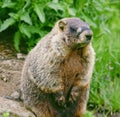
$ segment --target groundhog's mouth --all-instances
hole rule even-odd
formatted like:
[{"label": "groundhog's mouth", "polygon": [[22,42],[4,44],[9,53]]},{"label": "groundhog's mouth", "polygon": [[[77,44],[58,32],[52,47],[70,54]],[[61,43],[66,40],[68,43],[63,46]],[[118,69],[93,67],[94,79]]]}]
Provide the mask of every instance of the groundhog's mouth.
[{"label": "groundhog's mouth", "polygon": [[82,48],[86,46],[91,42],[92,36],[93,35],[81,35],[80,34],[79,39],[75,39],[78,41],[76,42],[75,43],[73,47],[78,48]]},{"label": "groundhog's mouth", "polygon": [[83,37],[85,38],[81,38],[77,40],[77,44],[81,46],[84,46],[91,42],[91,37]]},{"label": "groundhog's mouth", "polygon": [[[89,28],[86,28],[86,27],[82,27],[82,29],[80,28],[78,29],[77,38],[78,38],[78,43],[81,43],[82,45],[84,45],[90,42],[92,38],[92,34],[93,34],[92,31]],[[81,29],[81,30],[80,29]],[[82,31],[81,31],[82,30]]]},{"label": "groundhog's mouth", "polygon": [[73,44],[72,47],[71,45],[72,50],[83,48],[87,46],[90,42],[91,41],[85,41],[87,42]]},{"label": "groundhog's mouth", "polygon": [[91,42],[92,38],[92,31],[90,30],[85,30],[85,31],[81,33],[78,37],[78,39],[76,39],[77,41],[75,45],[75,47],[80,48],[82,48],[86,46]]},{"label": "groundhog's mouth", "polygon": [[84,37],[82,38],[78,38],[80,39],[76,38],[69,39],[67,38],[65,39],[64,37],[63,41],[67,44],[66,45],[72,49],[77,49],[82,48],[88,45],[91,41],[91,37],[86,37],[88,38]]},{"label": "groundhog's mouth", "polygon": [[73,49],[77,49],[82,48],[86,46],[91,42],[93,32],[92,34],[92,32],[89,28],[83,27],[79,28],[78,28],[77,32],[71,33],[66,36],[63,40],[67,45],[69,47]]}]

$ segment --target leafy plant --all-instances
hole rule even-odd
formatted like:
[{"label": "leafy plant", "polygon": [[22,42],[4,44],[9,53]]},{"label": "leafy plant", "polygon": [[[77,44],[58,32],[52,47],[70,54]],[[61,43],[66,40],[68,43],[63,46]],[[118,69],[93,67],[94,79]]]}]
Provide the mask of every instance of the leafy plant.
[{"label": "leafy plant", "polygon": [[107,1],[101,0],[95,1],[97,0],[80,0],[82,1],[76,0],[77,1],[71,0],[72,1],[66,0],[60,0],[62,1],[56,0],[42,0],[44,1],[38,0],[15,0],[2,0],[0,3],[0,17],[1,21],[0,32],[1,32],[8,29],[12,26],[17,31],[15,32],[14,33],[14,45],[17,51],[19,52],[21,51],[20,46],[21,42],[25,42],[27,45],[28,50],[29,50],[34,46],[36,42],[48,32],[50,31],[56,21],[61,18],[68,17],[79,17],[89,23],[92,27],[97,36],[100,31],[101,35],[106,32],[110,32],[110,31],[107,26],[106,23],[110,18],[112,16],[105,15],[110,11],[108,10],[114,11],[113,10],[109,5],[106,9],[107,4],[108,5],[112,3],[108,0]]},{"label": "leafy plant", "polygon": [[10,113],[8,112],[4,112],[3,115],[3,117],[10,117]]},{"label": "leafy plant", "polygon": [[83,117],[94,117],[93,112],[87,111],[86,112]]}]

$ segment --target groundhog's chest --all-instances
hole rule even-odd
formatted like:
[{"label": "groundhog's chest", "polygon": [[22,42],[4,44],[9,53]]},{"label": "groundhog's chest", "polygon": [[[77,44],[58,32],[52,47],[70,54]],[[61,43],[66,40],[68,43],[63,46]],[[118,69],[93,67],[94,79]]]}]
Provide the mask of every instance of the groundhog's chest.
[{"label": "groundhog's chest", "polygon": [[64,82],[64,84],[66,88],[65,90],[67,91],[74,83],[78,81],[80,82],[80,80],[82,77],[87,71],[87,66],[86,59],[81,56],[78,52],[74,52],[72,53],[66,57],[62,63],[61,62],[60,70],[60,74]]}]

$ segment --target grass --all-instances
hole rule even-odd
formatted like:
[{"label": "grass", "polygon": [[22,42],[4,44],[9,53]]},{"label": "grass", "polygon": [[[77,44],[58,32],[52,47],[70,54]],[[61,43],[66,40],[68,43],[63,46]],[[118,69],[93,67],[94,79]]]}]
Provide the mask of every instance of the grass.
[{"label": "grass", "polygon": [[120,31],[119,27],[115,27],[117,28],[114,30],[111,29],[111,33],[109,33],[99,37],[94,37],[93,44],[94,47],[96,51],[96,62],[93,77],[91,85],[90,98],[89,97],[88,109],[94,109],[94,111],[105,113],[106,113],[106,115],[112,112],[120,112],[120,71],[119,73],[120,67],[120,36],[119,31]]},{"label": "grass", "polygon": [[2,116],[5,117],[10,117],[10,113],[8,112],[4,112]]},{"label": "grass", "polygon": [[87,111],[86,112],[83,117],[94,117],[94,116],[93,112]]}]

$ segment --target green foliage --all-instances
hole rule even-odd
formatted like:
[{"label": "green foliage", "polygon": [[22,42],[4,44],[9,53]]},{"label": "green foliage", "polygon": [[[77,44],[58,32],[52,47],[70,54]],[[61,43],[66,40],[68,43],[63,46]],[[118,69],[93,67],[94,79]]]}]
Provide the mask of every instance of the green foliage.
[{"label": "green foliage", "polygon": [[120,104],[119,106],[120,98],[119,88],[120,84],[120,71],[119,73],[120,65],[120,33],[119,35],[120,29],[120,0],[0,0],[0,32],[4,31],[12,27],[17,31],[14,34],[14,46],[19,53],[21,50],[20,46],[21,42],[25,42],[27,46],[27,51],[29,51],[39,40],[43,36],[50,31],[54,24],[57,20],[66,17],[78,17],[87,22],[91,27],[94,33],[93,38],[93,45],[96,52],[96,63],[92,81],[91,88],[90,97],[88,105],[89,109],[95,109],[99,111],[105,111],[111,112],[120,111]]},{"label": "green foliage", "polygon": [[[14,45],[17,51],[20,51],[19,45],[20,45],[22,39],[25,43],[26,42],[28,50],[29,50],[34,46],[36,42],[48,32],[50,31],[56,21],[61,18],[68,17],[79,17],[89,23],[93,29],[95,33],[95,34],[99,36],[104,34],[105,33],[110,33],[110,31],[107,24],[106,26],[106,24],[110,19],[113,15],[108,15],[109,12],[113,13],[114,9],[112,8],[111,7],[112,1],[108,0],[97,0],[99,1],[93,0],[75,0],[77,1],[71,0],[72,1],[66,0],[39,0],[2,0],[0,3],[0,25],[0,32],[7,30],[10,26],[14,27],[16,31],[14,35]],[[20,36],[16,36],[17,33],[18,35],[18,31]]]},{"label": "green foliage", "polygon": [[83,117],[94,117],[94,116],[93,112],[87,111],[86,112]]},{"label": "green foliage", "polygon": [[20,52],[19,43],[20,45],[20,40],[21,36],[19,31],[15,33],[14,38],[14,45],[17,51]]},{"label": "green foliage", "polygon": [[3,23],[0,28],[0,32],[4,31],[6,29],[10,26],[14,24],[15,22],[16,21],[12,18],[7,18],[9,19],[6,19]]},{"label": "green foliage", "polygon": [[10,117],[10,113],[8,112],[4,112],[3,115],[3,117]]},{"label": "green foliage", "polygon": [[[109,19],[107,19],[106,26],[102,25],[102,26],[100,29],[103,27],[104,31],[103,30],[100,30],[100,36],[99,34],[94,36],[94,39],[93,44],[96,51],[96,61],[95,68],[92,81],[91,88],[89,104],[88,103],[90,109],[95,108],[99,111],[106,112],[113,112],[120,111],[120,103],[119,105],[120,99],[120,92],[119,94],[120,88],[120,71],[119,73],[120,65],[120,46],[119,48],[120,42],[120,36],[119,31],[120,33],[120,27],[117,25],[120,25],[120,21],[118,21],[120,16],[119,11],[120,10],[116,8],[116,3],[120,4],[120,1],[111,1],[110,3],[110,7],[111,9],[109,9],[110,13],[106,13],[105,11],[106,17],[109,17]],[[103,20],[102,22],[101,20],[101,24],[104,24]],[[106,5],[106,9],[108,9],[107,7]],[[111,11],[112,10],[112,13]]]}]

